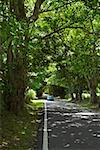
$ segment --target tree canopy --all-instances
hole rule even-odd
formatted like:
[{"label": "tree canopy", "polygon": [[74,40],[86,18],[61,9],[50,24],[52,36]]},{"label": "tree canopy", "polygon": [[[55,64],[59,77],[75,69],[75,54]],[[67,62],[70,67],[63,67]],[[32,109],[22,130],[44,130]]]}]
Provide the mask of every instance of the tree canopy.
[{"label": "tree canopy", "polygon": [[90,91],[92,103],[97,101],[96,94],[96,89],[100,80],[100,65],[99,34],[99,28],[100,24],[99,17],[99,1],[97,0],[90,1],[84,0],[71,0],[73,1],[54,0],[0,0],[0,87],[2,91],[3,98],[2,98],[7,108],[11,111],[18,111],[23,107],[24,103],[24,98],[25,92],[27,88],[30,84],[37,89],[41,87],[45,80],[52,84],[62,86],[68,90],[70,94],[77,92],[77,90],[79,94],[83,90],[88,87]]}]

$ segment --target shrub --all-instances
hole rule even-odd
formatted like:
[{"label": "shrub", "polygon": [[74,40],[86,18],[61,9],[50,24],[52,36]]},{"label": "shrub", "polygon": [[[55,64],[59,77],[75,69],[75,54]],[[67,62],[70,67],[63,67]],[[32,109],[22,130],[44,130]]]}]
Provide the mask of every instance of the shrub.
[{"label": "shrub", "polygon": [[33,89],[29,89],[26,93],[26,99],[25,97],[26,101],[26,102],[30,102],[29,101],[36,98],[36,93]]}]

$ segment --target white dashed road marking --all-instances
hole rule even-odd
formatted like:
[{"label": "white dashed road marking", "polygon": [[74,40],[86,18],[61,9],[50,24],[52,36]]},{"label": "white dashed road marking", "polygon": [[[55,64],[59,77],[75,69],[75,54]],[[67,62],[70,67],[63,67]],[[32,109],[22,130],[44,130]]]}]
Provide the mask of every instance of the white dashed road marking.
[{"label": "white dashed road marking", "polygon": [[47,125],[47,111],[46,100],[45,103],[45,109],[44,122],[44,126],[43,139],[43,150],[48,150],[48,138]]}]

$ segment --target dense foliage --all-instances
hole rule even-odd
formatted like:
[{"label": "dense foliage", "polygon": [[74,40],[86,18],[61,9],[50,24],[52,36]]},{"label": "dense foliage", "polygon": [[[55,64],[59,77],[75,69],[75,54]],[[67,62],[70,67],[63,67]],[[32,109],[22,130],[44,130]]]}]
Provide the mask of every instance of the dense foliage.
[{"label": "dense foliage", "polygon": [[8,110],[16,112],[22,108],[24,103],[24,95],[28,85],[29,86],[37,91],[41,88],[44,88],[45,82],[52,85],[61,86],[65,88],[67,92],[71,94],[76,93],[76,97],[80,99],[83,91],[89,89],[91,96],[91,102],[97,102],[96,89],[100,81],[99,72],[100,57],[99,44],[99,4],[98,0],[89,1],[85,0],[84,1],[80,0],[65,1],[61,0],[21,0],[23,1],[15,0],[0,0],[0,88],[2,92],[3,98],[2,98]]}]

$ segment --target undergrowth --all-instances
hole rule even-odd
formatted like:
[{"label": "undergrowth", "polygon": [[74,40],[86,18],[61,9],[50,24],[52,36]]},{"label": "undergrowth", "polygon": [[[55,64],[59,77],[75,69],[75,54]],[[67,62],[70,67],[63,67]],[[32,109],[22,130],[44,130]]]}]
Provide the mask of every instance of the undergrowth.
[{"label": "undergrowth", "polygon": [[0,128],[0,136],[1,134],[0,141],[0,149],[5,150],[34,150],[36,145],[35,144],[37,135],[38,127],[37,119],[38,119],[38,110],[31,109],[31,108],[27,106],[27,107],[24,108],[23,111],[22,111],[16,115],[5,110],[1,111],[0,114],[0,123],[1,121]]}]

